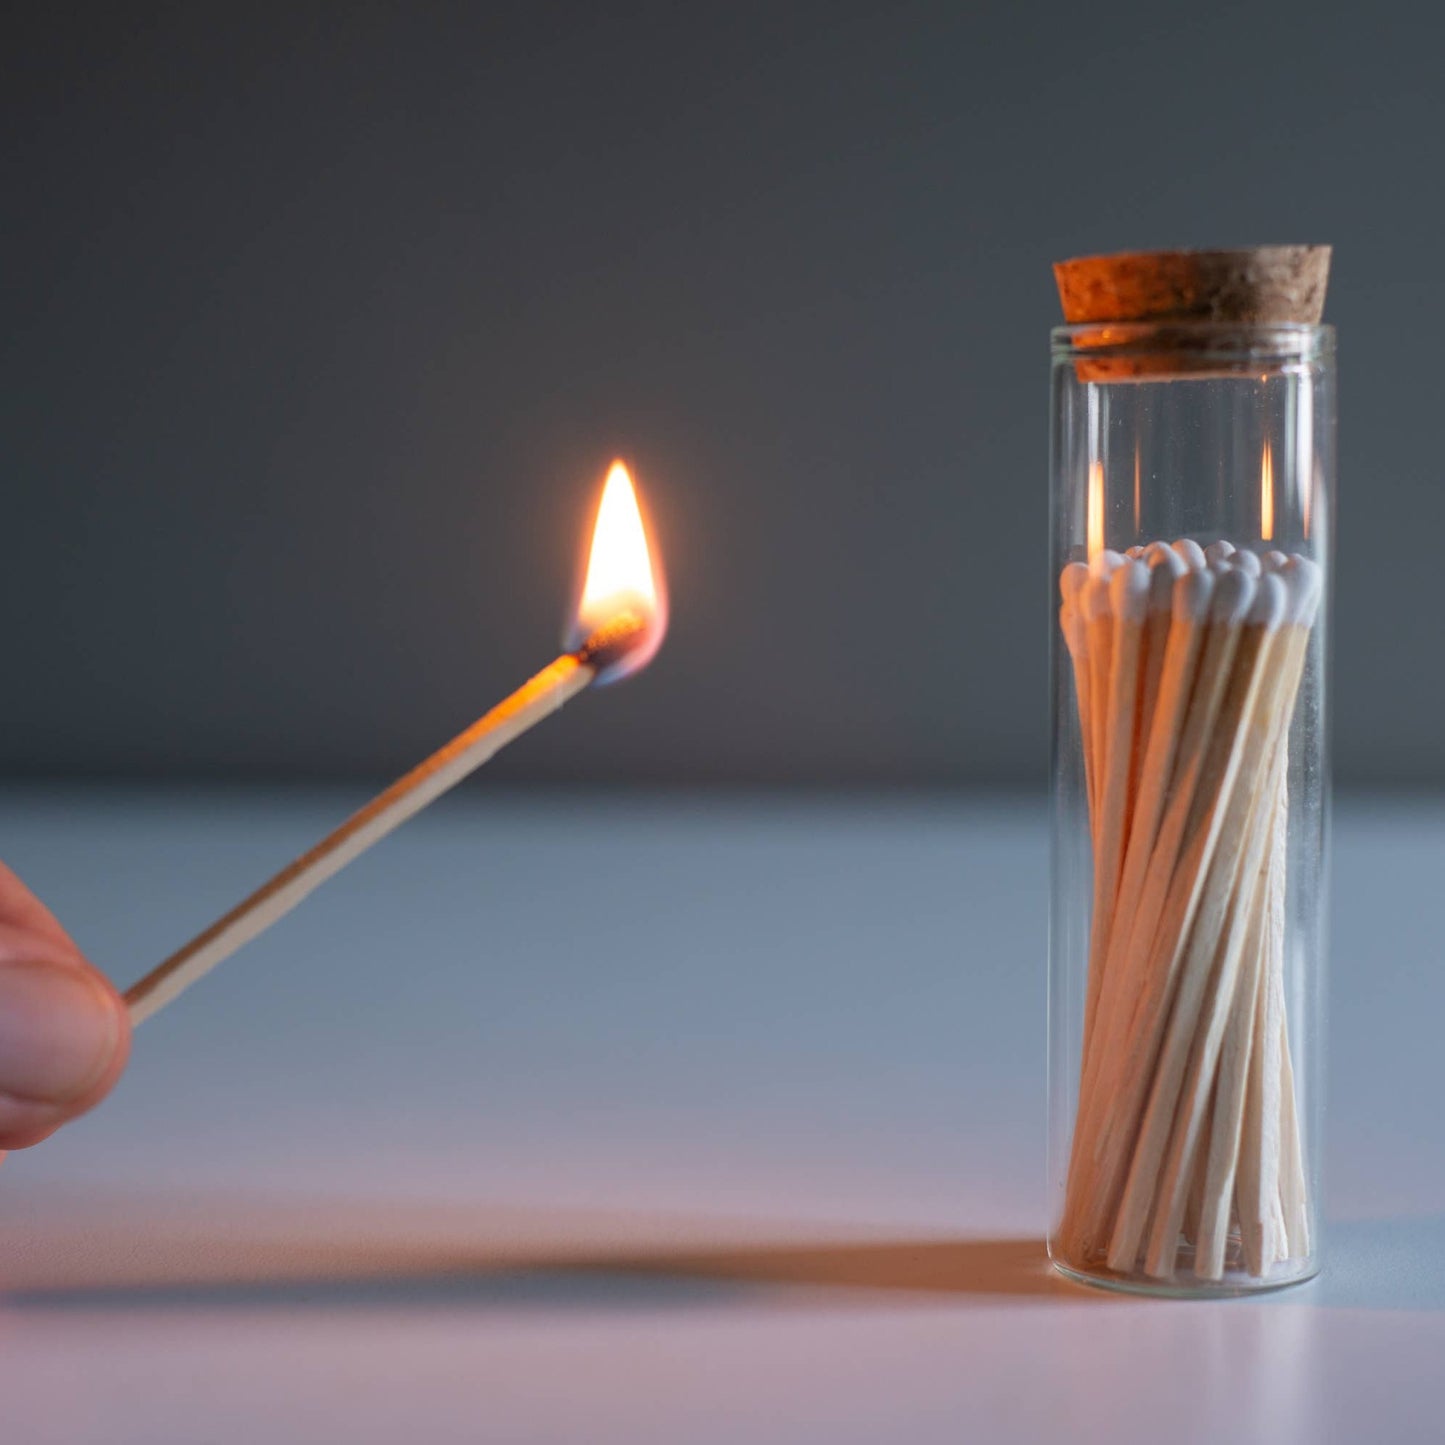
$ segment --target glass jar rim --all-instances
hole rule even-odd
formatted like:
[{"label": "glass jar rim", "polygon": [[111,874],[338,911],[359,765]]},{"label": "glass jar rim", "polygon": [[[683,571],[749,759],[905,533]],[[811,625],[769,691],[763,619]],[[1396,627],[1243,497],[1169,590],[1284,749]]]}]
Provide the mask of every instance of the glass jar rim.
[{"label": "glass jar rim", "polygon": [[1326,359],[1334,353],[1335,331],[1333,325],[1286,322],[1244,323],[1233,321],[1161,320],[1128,322],[1084,322],[1057,326],[1049,333],[1054,357],[1067,360],[1142,357],[1163,358],[1174,354],[1189,363],[1188,370],[1203,362],[1306,362]]}]

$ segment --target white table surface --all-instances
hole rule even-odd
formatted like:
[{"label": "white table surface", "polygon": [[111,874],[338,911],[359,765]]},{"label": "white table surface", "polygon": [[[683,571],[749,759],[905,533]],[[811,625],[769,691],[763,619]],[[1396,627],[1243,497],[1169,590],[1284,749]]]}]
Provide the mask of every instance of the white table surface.
[{"label": "white table surface", "polygon": [[[0,1440],[29,1442],[563,1442],[1352,1441],[1439,1440],[1445,1432],[1444,808],[1363,802],[1338,809],[1325,1277],[1258,1301],[1193,1304],[1123,1300],[1058,1281],[1042,1259],[1046,844],[1040,807],[957,800],[525,799],[480,788],[432,809],[140,1032],[128,1077],[103,1109],[0,1171]],[[0,853],[45,896],[91,955],[125,983],[343,815],[363,795],[74,791],[9,793],[0,812]]]}]

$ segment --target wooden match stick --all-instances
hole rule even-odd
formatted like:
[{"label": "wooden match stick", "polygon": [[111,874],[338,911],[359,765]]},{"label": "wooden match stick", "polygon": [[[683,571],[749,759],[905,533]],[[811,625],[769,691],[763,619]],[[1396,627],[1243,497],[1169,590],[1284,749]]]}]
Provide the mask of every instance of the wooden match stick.
[{"label": "wooden match stick", "polygon": [[[1205,1115],[1221,1084],[1217,1072],[1248,939],[1256,877],[1263,872],[1272,834],[1273,792],[1269,786],[1282,732],[1291,713],[1299,674],[1289,666],[1293,629],[1284,629],[1272,638],[1257,665],[1258,695],[1242,716],[1229,766],[1238,768],[1190,946],[1180,969],[1167,1038],[1159,1059],[1149,1105],[1120,1218],[1122,1231],[1140,1226],[1152,1189],[1154,1217],[1146,1268],[1157,1276],[1172,1273],[1178,1233],[1186,1207],[1194,1153],[1200,1146]],[[1287,588],[1278,577],[1266,577],[1260,585],[1256,606],[1284,623],[1288,618]],[[1146,1151],[1167,1136],[1169,1150],[1161,1172]],[[1114,1255],[1121,1258],[1130,1245],[1130,1234],[1116,1231]],[[1186,1054],[1188,1073],[1180,1084]],[[1179,1088],[1177,1112],[1173,1089]]]},{"label": "wooden match stick", "polygon": [[1254,992],[1248,1002],[1250,1016],[1244,1025],[1250,1035],[1238,1161],[1235,1170],[1234,1199],[1246,1269],[1259,1276],[1276,1260],[1289,1256],[1287,1234],[1277,1230],[1274,1202],[1279,1190],[1280,1132],[1284,1124],[1281,1104],[1283,997],[1275,994],[1275,941],[1282,941],[1282,913],[1276,918],[1276,906],[1283,904],[1288,812],[1287,785],[1287,748],[1282,741],[1276,774],[1270,844],[1256,902],[1260,923],[1260,953]]},{"label": "wooden match stick", "polygon": [[[1254,1050],[1250,1063],[1236,1189],[1241,1235],[1247,1269],[1258,1275],[1274,1260],[1305,1256],[1309,1247],[1307,1212],[1282,978],[1288,809],[1286,785],[1287,739],[1282,737],[1280,771],[1273,807],[1273,830],[1266,901],[1265,964],[1254,1006]],[[1302,671],[1316,602],[1317,576],[1295,574],[1294,581],[1302,595],[1294,607],[1292,650],[1286,666],[1296,677]]]},{"label": "wooden match stick", "polygon": [[[1255,1025],[1261,987],[1266,987],[1269,964],[1270,898],[1283,869],[1282,855],[1276,854],[1277,828],[1286,770],[1282,746],[1276,741],[1274,763],[1257,803],[1256,827],[1263,830],[1259,864],[1250,853],[1245,866],[1254,870],[1241,882],[1239,903],[1248,913],[1248,927],[1233,991],[1222,979],[1218,985],[1214,1016],[1202,1032],[1206,1039],[1217,1027],[1223,1031],[1214,1096],[1205,1203],[1196,1245],[1194,1273],[1201,1279],[1221,1279],[1231,1213],[1235,1201],[1251,1061],[1257,1048],[1264,1048]],[[1166,1257],[1173,1251],[1165,1236],[1170,1208],[1167,1181],[1160,1188],[1160,1203],[1150,1255],[1156,1274],[1166,1269]]]},{"label": "wooden match stick", "polygon": [[1272,986],[1281,993],[1279,1004],[1280,1102],[1280,1155],[1278,1188],[1285,1228],[1284,1257],[1303,1257],[1309,1254],[1311,1247],[1307,1185],[1301,1147],[1301,1124],[1298,1116],[1286,1013],[1283,1006],[1282,981],[1278,967],[1273,967]]},{"label": "wooden match stick", "polygon": [[[1261,935],[1252,944],[1257,955],[1272,930],[1283,936],[1283,860],[1285,815],[1281,813],[1285,740],[1305,658],[1314,576],[1292,568],[1288,573],[1263,576],[1259,585],[1256,617],[1277,613],[1280,626],[1256,704],[1246,714],[1230,765],[1239,767],[1208,889],[1233,900],[1229,922],[1217,930],[1196,925],[1196,935],[1209,943],[1205,951],[1192,945],[1179,982],[1167,1039],[1156,1073],[1152,1094],[1110,1254],[1111,1262],[1133,1256],[1134,1230],[1143,1227],[1146,1211],[1152,1207],[1154,1216],[1145,1268],[1158,1278],[1172,1275],[1192,1169],[1206,1111],[1224,1083],[1219,1059],[1231,1018],[1245,1029],[1252,1023],[1255,988],[1251,983],[1246,1006],[1235,1009],[1236,982],[1247,941],[1246,921],[1254,913],[1249,895],[1266,879]],[[1148,1152],[1149,1142],[1166,1136],[1169,1150],[1161,1173]],[[1213,1212],[1226,1214],[1233,1187],[1217,1180],[1222,1195]],[[1177,1107],[1172,1090],[1187,1050],[1189,1074],[1179,1090]],[[1240,1092],[1230,1105],[1243,1106],[1245,1072],[1236,1079]],[[1207,1256],[1198,1262],[1207,1270],[1214,1262]],[[1222,1270],[1222,1234],[1217,1246]]]},{"label": "wooden match stick", "polygon": [[1109,686],[1111,677],[1114,628],[1111,612],[1109,581],[1120,560],[1119,554],[1105,550],[1090,562],[1090,578],[1080,597],[1085,626],[1086,649],[1090,667],[1090,747],[1094,758],[1092,810],[1096,856],[1099,842],[1098,828],[1103,802],[1104,772],[1107,763]]},{"label": "wooden match stick", "polygon": [[1139,794],[1145,757],[1162,680],[1169,635],[1173,620],[1173,592],[1178,579],[1188,572],[1187,566],[1172,548],[1156,543],[1147,548],[1142,558],[1150,568],[1150,587],[1138,724],[1140,747],[1138,751],[1136,774],[1131,783],[1131,815]]},{"label": "wooden match stick", "polygon": [[[1120,924],[1112,929],[1104,955],[1091,963],[1091,975],[1096,969],[1102,978],[1121,968],[1164,806],[1183,718],[1192,691],[1201,646],[1205,633],[1214,580],[1209,573],[1186,571],[1172,586],[1168,631],[1122,873],[1113,914]],[[1091,1084],[1101,1057],[1098,1047],[1089,1047],[1081,1092]],[[1167,563],[1151,576],[1151,605],[1155,581],[1166,574]],[[1093,1027],[1086,1028],[1086,1048],[1094,1036]],[[1177,555],[1166,547],[1169,558]]]},{"label": "wooden match stick", "polygon": [[[1187,1155],[1173,1150],[1166,1170],[1169,1199],[1178,1201],[1177,1236],[1193,1146],[1197,1139],[1198,1115],[1189,1116],[1186,1135],[1171,1134],[1175,1111],[1198,1030],[1199,1011],[1216,956],[1223,945],[1230,989],[1242,941],[1223,937],[1240,865],[1254,846],[1262,856],[1265,829],[1252,826],[1264,738],[1253,722],[1262,689],[1271,691],[1271,656],[1284,611],[1284,586],[1273,576],[1260,589],[1239,641],[1239,659],[1232,670],[1191,812],[1188,847],[1182,852],[1164,916],[1170,920],[1163,949],[1155,949],[1150,971],[1152,1012],[1143,1015],[1133,1038],[1137,1073],[1148,1078],[1148,1098],[1135,1142],[1131,1137],[1133,1109],[1115,1111],[1111,1161],[1117,1170],[1123,1153],[1132,1153],[1108,1253],[1113,1269],[1133,1268],[1156,1194],[1165,1194],[1158,1177],[1172,1143],[1187,1140]],[[1211,1032],[1208,1074],[1212,1075],[1219,1039]],[[1141,1092],[1136,1084],[1127,1090],[1133,1100]]]},{"label": "wooden match stick", "polygon": [[1064,567],[1060,580],[1061,598],[1060,625],[1073,666],[1085,776],[1086,799],[1090,812],[1090,830],[1095,802],[1094,760],[1092,748],[1091,697],[1090,693],[1091,673],[1087,653],[1087,635],[1082,613],[1082,593],[1089,580],[1088,566],[1081,562],[1073,562]]},{"label": "wooden match stick", "polygon": [[[1279,1096],[1280,1123],[1278,1133],[1279,1156],[1277,1188],[1285,1230],[1282,1258],[1307,1257],[1311,1248],[1307,1192],[1284,992],[1284,954],[1286,923],[1286,868],[1288,823],[1287,790],[1282,776],[1275,814],[1274,867],[1270,882],[1267,979],[1278,1024]],[[1300,607],[1298,643],[1301,671],[1317,597],[1312,596]],[[1305,582],[1317,592],[1319,581],[1317,574]],[[1286,771],[1288,750],[1286,739],[1282,749]]]},{"label": "wooden match stick", "polygon": [[[1181,1232],[1192,1246],[1197,1277],[1221,1278],[1231,1226],[1245,1234],[1245,1268],[1255,1274],[1308,1250],[1308,1202],[1289,1066],[1283,999],[1284,867],[1287,839],[1286,741],[1319,593],[1320,570],[1306,559],[1183,542],[1136,547],[1064,569],[1060,621],[1074,667],[1089,789],[1095,889],[1078,1111],[1059,1239],[1071,1258],[1128,1272],[1148,1232],[1145,1268],[1161,1279],[1174,1275]],[[1149,567],[1146,598],[1133,574]]]},{"label": "wooden match stick", "polygon": [[[1277,1164],[1279,1156],[1281,1059],[1279,1045],[1283,1020],[1277,1009],[1282,1000],[1275,997],[1265,965],[1254,1002],[1253,1041],[1246,1085],[1246,1099],[1235,1185],[1235,1199],[1246,1269],[1258,1276],[1282,1253],[1282,1241],[1275,1238],[1272,1219],[1272,1202],[1278,1193]],[[1278,860],[1271,858],[1271,868],[1278,867]]]},{"label": "wooden match stick", "polygon": [[[1219,764],[1210,764],[1221,744],[1215,736],[1216,722],[1230,685],[1235,652],[1243,632],[1254,649],[1258,641],[1241,625],[1253,600],[1254,586],[1250,578],[1233,572],[1219,578],[1209,599],[1207,633],[1185,715],[1165,810],[1146,873],[1138,908],[1128,920],[1128,938],[1122,956],[1127,966],[1110,972],[1112,1003],[1096,1020],[1095,1066],[1083,1087],[1069,1185],[1074,1242],[1081,1251],[1105,1244],[1127,1162],[1173,984],[1173,966],[1199,899],[1195,879],[1208,866],[1218,827],[1194,827],[1197,789],[1211,806]],[[1232,740],[1232,725],[1222,729]],[[1182,880],[1175,884],[1176,864]]]},{"label": "wooden match stick", "polygon": [[1208,1155],[1213,1147],[1212,1131],[1215,1114],[1214,1103],[1210,1104],[1210,1119],[1201,1138],[1200,1145],[1192,1172],[1184,1218],[1184,1237],[1190,1244],[1196,1244],[1200,1238]]},{"label": "wooden match stick", "polygon": [[1193,690],[1190,696],[1169,789],[1169,803],[1160,824],[1138,908],[1131,920],[1123,956],[1128,966],[1110,977],[1118,977],[1087,1100],[1090,1107],[1088,1173],[1081,1178],[1082,1238],[1098,1248],[1106,1246],[1151,1077],[1174,983],[1175,970],[1199,901],[1199,881],[1206,873],[1219,828],[1217,813],[1207,827],[1199,824],[1213,806],[1222,766],[1217,755],[1235,726],[1233,711],[1243,704],[1233,684],[1236,648],[1245,648],[1252,659],[1258,633],[1242,626],[1253,600],[1254,583],[1242,574],[1220,576],[1209,602],[1209,624]]},{"label": "wooden match stick", "polygon": [[[1284,1229],[1281,1258],[1306,1257],[1311,1249],[1308,1196],[1295,1091],[1283,978],[1286,923],[1286,868],[1288,821],[1287,794],[1283,778],[1276,801],[1274,850],[1276,866],[1271,878],[1268,974],[1279,1022],[1280,1111],[1278,1181],[1277,1190]],[[1299,677],[1303,675],[1311,630],[1323,591],[1323,577],[1318,565],[1307,559],[1274,553],[1265,559],[1278,558],[1277,568],[1290,582],[1295,595],[1293,615],[1295,652],[1290,665]],[[1281,746],[1287,761],[1287,730]]]},{"label": "wooden match stick", "polygon": [[1196,1225],[1191,1232],[1195,1248],[1194,1274],[1203,1279],[1218,1280],[1222,1277],[1239,1157],[1251,1058],[1255,1044],[1254,1012],[1265,969],[1265,935],[1271,852],[1265,863],[1241,889],[1242,898],[1248,898],[1249,925],[1219,1060],[1211,1107],[1207,1149],[1202,1138],[1199,1158],[1194,1171],[1196,1182],[1203,1173]]},{"label": "wooden match stick", "polygon": [[243,901],[129,988],[124,995],[133,1025],[145,1021],[216,966],[284,916],[327,879],[478,768],[505,746],[586,688],[603,672],[646,641],[648,627],[636,613],[626,611],[592,634],[574,653],[563,654],[450,742],[426,759]]},{"label": "wooden match stick", "polygon": [[1129,785],[1134,773],[1135,732],[1140,668],[1150,590],[1148,567],[1131,558],[1114,570],[1109,581],[1109,599],[1113,622],[1109,687],[1104,707],[1103,777],[1095,826],[1094,885],[1090,953],[1101,965],[1090,970],[1086,1000],[1085,1035],[1091,1034],[1097,1000],[1104,982],[1104,960],[1128,829]]}]

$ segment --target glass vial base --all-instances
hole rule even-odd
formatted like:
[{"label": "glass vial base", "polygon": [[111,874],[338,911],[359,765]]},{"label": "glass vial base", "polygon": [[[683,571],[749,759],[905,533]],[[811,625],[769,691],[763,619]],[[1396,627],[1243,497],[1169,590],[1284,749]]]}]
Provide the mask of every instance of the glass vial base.
[{"label": "glass vial base", "polygon": [[1233,1247],[1223,1275],[1217,1280],[1202,1280],[1192,1273],[1193,1247],[1182,1241],[1177,1257],[1178,1267],[1171,1277],[1158,1279],[1136,1272],[1122,1275],[1101,1264],[1096,1267],[1077,1267],[1050,1248],[1051,1263],[1060,1274],[1074,1282],[1113,1292],[1171,1299],[1234,1298],[1276,1291],[1307,1282],[1320,1274],[1320,1263],[1317,1255],[1278,1263],[1261,1277],[1247,1271],[1238,1246]]}]

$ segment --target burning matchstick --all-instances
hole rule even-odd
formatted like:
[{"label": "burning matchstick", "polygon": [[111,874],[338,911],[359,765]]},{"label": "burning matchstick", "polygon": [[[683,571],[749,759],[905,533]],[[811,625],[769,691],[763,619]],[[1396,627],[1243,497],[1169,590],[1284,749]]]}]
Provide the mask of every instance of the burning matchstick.
[{"label": "burning matchstick", "polygon": [[502,748],[591,685],[635,672],[654,656],[666,629],[666,600],[661,570],[649,545],[632,483],[624,464],[615,461],[607,477],[599,507],[574,627],[575,649],[565,653],[420,764],[132,986],[125,995],[133,1025],[148,1019],[208,972],[272,925],[343,867],[473,772]]}]

